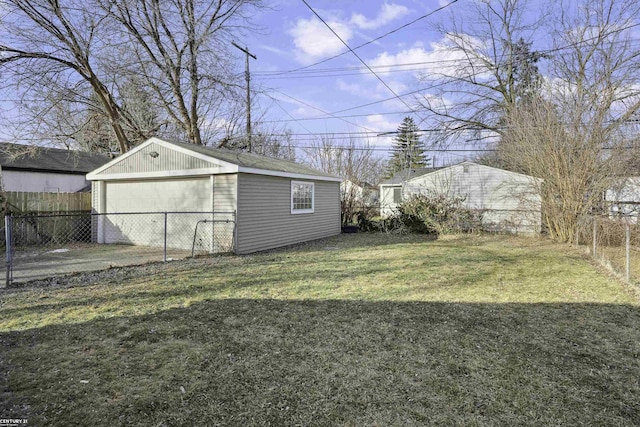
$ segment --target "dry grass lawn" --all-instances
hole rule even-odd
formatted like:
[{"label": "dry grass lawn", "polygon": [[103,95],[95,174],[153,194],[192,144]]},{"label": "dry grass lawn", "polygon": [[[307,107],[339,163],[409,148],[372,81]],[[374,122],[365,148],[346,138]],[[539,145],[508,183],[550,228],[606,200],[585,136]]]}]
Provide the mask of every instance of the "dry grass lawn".
[{"label": "dry grass lawn", "polygon": [[0,292],[0,382],[5,391],[0,397],[0,418],[29,418],[29,425],[147,425],[152,426],[213,425],[640,425],[640,306],[636,293],[598,270],[581,253],[541,240],[499,236],[468,236],[425,241],[421,236],[345,235],[294,248],[241,257],[220,257],[168,264],[153,274],[132,274],[125,280],[104,279],[84,286],[27,288]]}]

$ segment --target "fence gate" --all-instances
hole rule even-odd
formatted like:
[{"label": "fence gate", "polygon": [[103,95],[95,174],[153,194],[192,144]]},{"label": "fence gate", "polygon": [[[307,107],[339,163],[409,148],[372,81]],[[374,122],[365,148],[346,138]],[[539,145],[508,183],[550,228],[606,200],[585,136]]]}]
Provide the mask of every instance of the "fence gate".
[{"label": "fence gate", "polygon": [[6,266],[6,286],[14,283],[47,278],[84,271],[102,270],[112,267],[143,264],[151,262],[176,260],[199,255],[233,252],[235,248],[236,212],[140,212],[136,213],[114,213],[98,214],[94,213],[5,216]]}]

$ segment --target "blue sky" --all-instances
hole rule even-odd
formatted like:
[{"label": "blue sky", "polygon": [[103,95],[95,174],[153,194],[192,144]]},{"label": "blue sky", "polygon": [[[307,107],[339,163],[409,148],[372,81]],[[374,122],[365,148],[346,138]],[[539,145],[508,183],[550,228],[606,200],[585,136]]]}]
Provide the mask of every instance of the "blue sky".
[{"label": "blue sky", "polygon": [[[306,135],[312,133],[332,133],[337,137],[345,137],[349,134],[362,138],[368,137],[372,145],[388,148],[391,138],[375,136],[381,132],[394,131],[405,116],[410,115],[419,123],[419,118],[395,96],[418,90],[421,86],[418,76],[443,59],[439,49],[441,36],[431,29],[433,24],[455,12],[453,8],[462,8],[467,0],[461,0],[436,13],[355,51],[380,76],[384,83],[378,80],[313,13],[301,0],[286,0],[275,3],[274,8],[255,17],[256,23],[265,28],[265,33],[253,35],[241,40],[259,59],[251,60],[252,86],[265,94],[256,95],[259,105],[253,114],[256,118],[263,114],[263,120],[272,126],[286,126],[293,132],[295,144],[302,145],[315,137]],[[306,0],[309,4],[350,47],[357,47],[448,4],[443,0],[390,0],[346,1]],[[314,64],[345,52],[341,56],[316,65]],[[411,97],[403,98],[410,107]]]}]

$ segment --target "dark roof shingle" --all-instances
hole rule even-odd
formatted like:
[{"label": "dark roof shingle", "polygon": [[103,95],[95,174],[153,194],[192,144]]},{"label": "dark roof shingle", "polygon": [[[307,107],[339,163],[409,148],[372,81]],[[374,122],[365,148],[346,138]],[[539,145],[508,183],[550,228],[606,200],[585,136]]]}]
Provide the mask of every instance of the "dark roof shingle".
[{"label": "dark roof shingle", "polygon": [[268,157],[251,153],[241,152],[227,149],[202,146],[181,142],[162,140],[167,142],[210,157],[237,165],[242,167],[273,171],[309,175],[332,178],[336,178],[335,176],[292,161]]},{"label": "dark roof shingle", "polygon": [[0,166],[4,169],[56,172],[61,173],[85,174],[107,163],[110,159],[108,155],[100,153],[93,153],[46,147],[18,145],[18,144],[0,143]]},{"label": "dark roof shingle", "polygon": [[428,168],[406,169],[395,173],[392,177],[382,182],[381,181],[381,185],[401,185],[404,181],[433,172],[442,168],[438,167],[430,167]]}]

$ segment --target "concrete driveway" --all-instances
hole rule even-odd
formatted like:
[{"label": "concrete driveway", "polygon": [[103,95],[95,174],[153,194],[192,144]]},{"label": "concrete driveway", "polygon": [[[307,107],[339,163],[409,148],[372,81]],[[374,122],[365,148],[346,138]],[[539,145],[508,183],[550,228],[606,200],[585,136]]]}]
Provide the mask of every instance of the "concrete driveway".
[{"label": "concrete driveway", "polygon": [[[111,267],[137,265],[163,261],[164,257],[163,248],[127,245],[85,244],[75,244],[53,248],[49,247],[45,249],[34,247],[17,251],[13,256],[13,284],[82,272],[101,270]],[[175,249],[167,249],[167,260],[182,259],[191,256],[191,251]],[[5,286],[5,280],[0,279],[0,287]],[[1,265],[6,268],[6,259]]]}]

